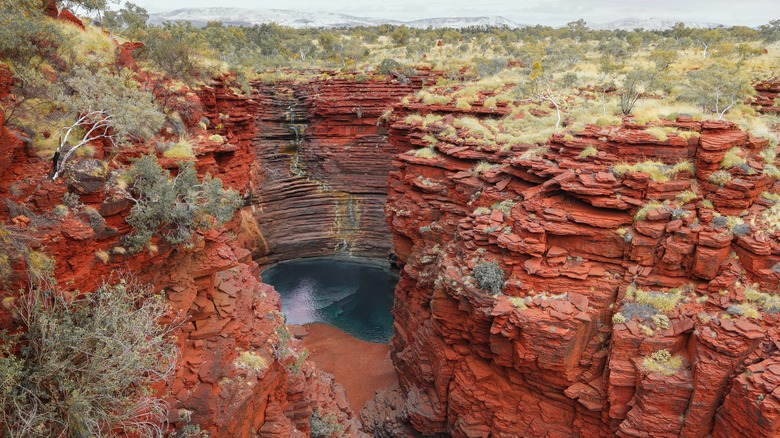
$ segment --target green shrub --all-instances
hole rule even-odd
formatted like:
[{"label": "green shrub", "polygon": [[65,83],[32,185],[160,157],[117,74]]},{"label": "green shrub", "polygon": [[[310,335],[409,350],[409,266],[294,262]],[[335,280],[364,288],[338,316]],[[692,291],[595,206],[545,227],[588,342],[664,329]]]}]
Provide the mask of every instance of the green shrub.
[{"label": "green shrub", "polygon": [[309,419],[311,434],[311,438],[334,438],[343,436],[344,432],[344,426],[338,423],[337,417],[332,413],[322,414],[319,409],[315,409]]},{"label": "green shrub", "polygon": [[129,185],[128,189],[132,195],[135,203],[126,220],[133,227],[133,231],[126,239],[127,247],[132,251],[139,251],[150,242],[154,234],[163,237],[168,244],[179,244],[189,241],[197,229],[207,229],[221,225],[230,220],[243,202],[238,193],[231,189],[223,190],[221,179],[212,179],[209,175],[200,183],[192,163],[184,163],[175,178],[171,179],[168,171],[162,169],[154,155],[146,155],[137,160],[125,175]]},{"label": "green shrub", "polygon": [[[7,338],[0,354],[0,379],[3,383],[0,395],[0,421],[4,423],[9,437],[50,436],[86,437],[113,434],[120,431],[139,436],[162,436],[164,428],[160,425],[166,420],[167,406],[164,400],[153,396],[150,388],[152,384],[166,380],[174,374],[177,351],[171,337],[175,324],[158,324],[158,320],[169,313],[161,297],[151,296],[147,290],[121,280],[117,285],[104,285],[94,292],[72,301],[66,301],[61,295],[47,291],[34,290],[19,299],[15,309],[26,331],[16,338]],[[13,355],[14,345],[20,346],[18,355]]]},{"label": "green shrub", "polygon": [[485,261],[479,261],[473,269],[472,274],[477,281],[480,288],[493,294],[498,294],[502,290],[504,282],[504,273],[496,261],[487,262]]},{"label": "green shrub", "polygon": [[386,58],[381,61],[378,67],[379,73],[385,75],[393,74],[399,71],[402,67],[400,63],[394,59]]},{"label": "green shrub", "polygon": [[168,76],[182,81],[186,83],[191,83],[204,73],[205,68],[197,53],[198,45],[195,39],[197,37],[190,23],[176,23],[168,22],[161,26],[150,27],[146,30],[145,47],[140,55]]},{"label": "green shrub", "polygon": [[[6,59],[12,61],[16,64],[25,65],[31,62],[35,56],[44,56],[55,51],[62,42],[63,37],[56,27],[48,20],[44,19],[40,2],[35,2],[27,0],[7,0],[0,9],[0,51]],[[46,41],[50,44],[40,44],[41,41]]]}]

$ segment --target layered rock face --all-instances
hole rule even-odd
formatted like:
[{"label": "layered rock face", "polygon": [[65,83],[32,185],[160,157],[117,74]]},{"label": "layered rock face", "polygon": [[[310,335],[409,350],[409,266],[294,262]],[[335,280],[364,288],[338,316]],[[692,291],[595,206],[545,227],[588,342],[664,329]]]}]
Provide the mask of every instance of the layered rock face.
[{"label": "layered rock face", "polygon": [[780,97],[780,82],[776,81],[763,81],[756,85],[756,100],[754,104],[761,113],[775,114],[780,113],[780,101],[776,100]]},{"label": "layered rock face", "polygon": [[[65,291],[91,291],[103,281],[116,280],[116,272],[132,273],[140,283],[148,283],[168,298],[172,307],[184,319],[177,337],[182,356],[173,381],[165,388],[158,388],[168,396],[170,428],[180,431],[194,425],[216,437],[259,436],[307,436],[310,418],[314,412],[340,423],[347,435],[361,435],[360,427],[347,402],[343,389],[299,354],[297,343],[286,330],[277,292],[259,281],[259,268],[244,245],[254,246],[256,227],[250,211],[243,212],[223,228],[201,233],[192,248],[172,247],[156,240],[153,250],[132,254],[117,248],[130,229],[125,220],[130,208],[128,201],[110,189],[104,167],[97,159],[107,154],[109,145],[95,143],[96,159],[75,159],[69,163],[71,173],[54,183],[47,177],[51,163],[34,155],[30,140],[20,133],[4,128],[0,135],[0,196],[10,200],[0,208],[0,220],[15,232],[31,237],[28,244],[56,259],[54,276]],[[257,131],[254,116],[259,101],[231,92],[230,78],[223,78],[213,85],[177,99],[183,121],[190,129],[198,156],[193,159],[201,176],[207,172],[222,179],[225,185],[246,194],[255,156],[252,141]],[[57,217],[51,213],[67,193],[77,194],[82,205],[71,209],[70,214]],[[0,328],[16,328],[10,311],[12,300],[4,300],[0,312]],[[145,152],[145,146],[123,151],[122,161]],[[4,289],[4,298],[17,292],[24,281]],[[165,167],[175,167],[174,160],[159,159]],[[18,266],[17,278],[23,278],[23,266]],[[5,70],[0,68],[0,78],[6,78]],[[111,167],[128,165],[114,161]],[[207,129],[197,127],[202,120]],[[254,358],[248,364],[242,357]]]},{"label": "layered rock face", "polygon": [[[445,118],[425,124],[406,118],[412,109],[400,106],[394,114],[389,139],[399,151],[390,180],[386,212],[402,274],[396,293],[393,357],[401,388],[380,397],[363,415],[368,428],[379,436],[398,436],[416,431],[428,435],[446,433],[456,436],[685,436],[774,436],[780,433],[778,302],[780,275],[779,203],[775,154],[764,140],[754,138],[731,124],[683,119],[666,123],[662,137],[627,118],[621,126],[589,127],[580,132],[553,136],[545,148],[478,144],[444,131],[452,122],[451,109],[440,113]],[[484,268],[496,261],[504,278],[486,277]],[[431,144],[435,136],[435,153],[414,153]],[[491,293],[489,285],[503,282],[500,293]],[[425,115],[425,107],[413,107]]]},{"label": "layered rock face", "polygon": [[262,238],[255,250],[255,259],[262,265],[285,259],[335,254],[387,258],[390,252],[391,240],[385,222],[383,209],[387,192],[387,179],[396,150],[387,140],[386,127],[377,125],[377,119],[403,96],[420,88],[427,75],[423,73],[404,85],[396,79],[377,77],[363,81],[352,79],[317,79],[308,83],[256,84],[260,104],[257,114],[259,128],[253,143],[257,154],[257,166],[253,175],[252,204]]}]

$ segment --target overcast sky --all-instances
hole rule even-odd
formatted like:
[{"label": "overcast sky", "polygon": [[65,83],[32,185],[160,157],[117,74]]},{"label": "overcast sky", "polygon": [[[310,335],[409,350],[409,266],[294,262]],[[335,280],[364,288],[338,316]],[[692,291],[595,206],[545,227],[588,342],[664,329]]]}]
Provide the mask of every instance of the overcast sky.
[{"label": "overcast sky", "polygon": [[677,20],[720,23],[727,25],[738,25],[755,26],[780,17],[780,0],[584,0],[360,0],[298,0],[286,2],[263,0],[248,1],[234,0],[135,0],[135,3],[145,8],[150,12],[163,12],[182,8],[217,7],[238,7],[256,9],[269,9],[274,8],[318,12],[335,12],[358,16],[396,19],[405,21],[424,18],[463,16],[502,16],[521,24],[539,24],[557,26],[581,18],[591,22],[605,22],[626,18],[649,18],[656,17]]}]

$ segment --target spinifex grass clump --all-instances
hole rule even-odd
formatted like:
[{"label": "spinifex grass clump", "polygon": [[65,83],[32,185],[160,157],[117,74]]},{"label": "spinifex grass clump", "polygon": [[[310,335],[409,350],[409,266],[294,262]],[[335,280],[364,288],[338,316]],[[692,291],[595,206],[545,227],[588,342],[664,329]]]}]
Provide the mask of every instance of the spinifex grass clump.
[{"label": "spinifex grass clump", "polygon": [[668,376],[675,374],[682,366],[682,359],[678,356],[672,356],[670,352],[666,350],[660,350],[653,353],[648,357],[643,360],[642,365],[645,370],[649,372],[656,372]]},{"label": "spinifex grass clump", "polygon": [[624,177],[626,174],[636,172],[643,172],[648,174],[651,180],[659,182],[666,182],[673,178],[683,171],[694,173],[695,169],[692,163],[688,161],[683,161],[672,165],[668,165],[662,162],[650,160],[633,164],[623,163],[617,164],[612,167],[612,173],[618,177]]}]

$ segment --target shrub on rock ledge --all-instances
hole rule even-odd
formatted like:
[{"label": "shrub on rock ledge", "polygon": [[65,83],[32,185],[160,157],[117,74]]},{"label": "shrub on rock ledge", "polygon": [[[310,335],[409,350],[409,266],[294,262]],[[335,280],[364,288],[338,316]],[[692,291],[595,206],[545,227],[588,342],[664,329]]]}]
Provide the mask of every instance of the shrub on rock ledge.
[{"label": "shrub on rock ledge", "polygon": [[130,251],[140,251],[144,246],[149,244],[154,235],[161,235],[169,244],[181,244],[189,241],[198,229],[209,229],[215,226],[221,226],[232,218],[235,212],[243,204],[239,194],[231,189],[223,190],[221,179],[212,179],[208,174],[201,183],[191,162],[181,165],[178,175],[171,179],[168,171],[162,169],[154,155],[146,155],[137,160],[124,177],[128,181],[131,201],[135,203],[126,220],[133,228],[133,232],[125,239]]},{"label": "shrub on rock ledge", "polygon": [[504,273],[496,261],[489,262],[481,261],[474,268],[472,274],[477,281],[480,288],[493,294],[498,294],[502,290],[504,282]]},{"label": "shrub on rock ledge", "polygon": [[343,436],[344,432],[344,426],[338,423],[338,418],[332,413],[322,414],[319,409],[315,409],[310,418],[310,426],[311,436],[314,438],[330,438]]}]

